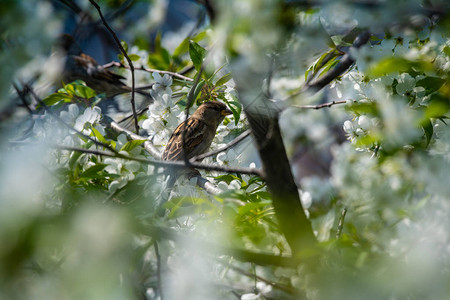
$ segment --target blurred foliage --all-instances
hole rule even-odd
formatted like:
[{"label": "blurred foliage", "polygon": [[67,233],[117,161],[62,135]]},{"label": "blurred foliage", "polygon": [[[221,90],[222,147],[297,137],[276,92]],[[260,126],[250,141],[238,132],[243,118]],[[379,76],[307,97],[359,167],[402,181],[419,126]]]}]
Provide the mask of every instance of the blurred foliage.
[{"label": "blurred foliage", "polygon": [[[136,72],[136,86],[153,85],[148,89],[155,100],[138,121],[159,151],[163,148],[175,126],[183,119],[193,79],[201,76],[194,92],[194,108],[206,101],[223,100],[233,113],[219,128],[212,148],[218,149],[248,128],[242,98],[263,92],[280,110],[284,141],[289,151],[303,205],[318,240],[317,247],[293,254],[281,231],[265,181],[257,176],[200,171],[222,192],[213,196],[197,186],[194,179],[182,178],[169,190],[162,169],[144,161],[153,158],[145,149],[144,140],[133,140],[107,126],[111,119],[121,119],[123,102],[129,103],[129,96],[112,100],[97,94],[82,81],[66,82],[55,91],[63,78],[47,76],[58,68],[49,62],[51,43],[62,30],[64,16],[51,1],[8,1],[0,3],[0,64],[1,130],[0,154],[0,299],[236,299],[387,299],[449,299],[450,241],[449,222],[450,132],[447,126],[450,106],[450,72],[449,7],[446,1],[412,1],[363,3],[358,1],[309,2],[293,1],[212,1],[218,17],[214,24],[188,23],[178,32],[157,31],[144,37],[139,29],[153,27],[141,18],[131,30],[120,26],[136,11],[123,9],[129,1],[107,1],[101,4],[106,13],[119,12],[110,23],[133,37],[122,44],[136,67],[183,73],[186,77]],[[203,162],[227,166],[260,166],[255,148],[244,143],[207,159]],[[339,63],[344,55],[350,55],[356,62],[316,95],[302,95],[304,85],[322,78]],[[168,7],[166,1],[130,1],[150,11]],[[357,49],[351,47],[359,33],[367,30],[373,33],[369,43]],[[333,103],[319,110],[298,109],[298,106]],[[129,70],[117,69],[131,86]],[[199,4],[199,18],[208,11]],[[95,17],[94,8],[80,5]],[[118,55],[120,62],[127,64],[122,53]],[[109,149],[110,156],[100,155]]]}]

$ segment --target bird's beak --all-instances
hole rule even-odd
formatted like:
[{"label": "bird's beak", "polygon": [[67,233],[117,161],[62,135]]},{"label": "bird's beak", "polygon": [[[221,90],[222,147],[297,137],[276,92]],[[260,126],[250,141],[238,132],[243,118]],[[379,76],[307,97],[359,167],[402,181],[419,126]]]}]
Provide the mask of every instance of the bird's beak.
[{"label": "bird's beak", "polygon": [[221,111],[221,115],[226,116],[232,114],[232,111],[228,109],[225,109]]}]

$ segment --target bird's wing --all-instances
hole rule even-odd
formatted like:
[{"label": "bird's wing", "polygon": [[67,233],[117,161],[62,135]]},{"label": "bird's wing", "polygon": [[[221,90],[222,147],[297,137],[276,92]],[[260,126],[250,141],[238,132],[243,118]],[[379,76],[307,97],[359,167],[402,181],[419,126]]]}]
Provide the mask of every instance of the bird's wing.
[{"label": "bird's wing", "polygon": [[[190,118],[178,125],[178,126],[174,131],[162,155],[162,159],[167,160],[183,160],[183,130],[187,129],[186,130],[185,137],[185,148],[189,159],[190,158],[195,155],[197,155],[198,149],[205,137],[205,133],[207,128],[206,124],[198,119]],[[184,125],[186,121],[188,124]]]}]

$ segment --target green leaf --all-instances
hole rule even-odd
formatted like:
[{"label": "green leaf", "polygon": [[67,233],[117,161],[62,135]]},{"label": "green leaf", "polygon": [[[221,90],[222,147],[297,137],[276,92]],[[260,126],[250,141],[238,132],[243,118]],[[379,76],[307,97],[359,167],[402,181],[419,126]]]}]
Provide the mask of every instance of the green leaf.
[{"label": "green leaf", "polygon": [[83,153],[75,151],[71,154],[68,165],[70,170],[74,169],[76,163],[82,154]]},{"label": "green leaf", "polygon": [[164,58],[160,53],[155,53],[157,54],[150,54],[147,62],[150,67],[157,69],[165,70],[169,68],[169,67]]},{"label": "green leaf", "polygon": [[202,90],[204,85],[206,84],[205,80],[201,79],[203,80],[200,80],[195,88],[193,97],[193,101],[194,99],[193,103],[190,104],[193,105],[194,101],[195,101]]},{"label": "green leaf", "polygon": [[257,191],[259,192],[251,193],[258,196],[263,199],[267,199],[271,200],[272,198],[271,194],[269,192],[263,191]]},{"label": "green leaf", "polygon": [[232,77],[231,73],[229,73],[225,75],[216,81],[215,86],[220,86],[226,83],[230,80],[232,79]]},{"label": "green leaf", "polygon": [[126,53],[127,51],[128,53],[128,44],[123,40],[120,42]]},{"label": "green leaf", "polygon": [[83,85],[76,85],[75,90],[75,95],[82,98],[87,99],[89,99],[96,96],[96,94],[94,90],[87,86]]},{"label": "green leaf", "polygon": [[177,57],[185,53],[189,50],[189,38],[185,38],[175,50],[173,54],[173,56]]},{"label": "green leaf", "polygon": [[199,71],[206,56],[206,50],[197,43],[191,40],[190,42],[189,40],[189,54],[192,61],[197,71]]},{"label": "green leaf", "polygon": [[237,180],[241,182],[243,181],[238,177],[234,175],[230,174],[226,174],[228,175],[222,175],[215,177],[214,176],[215,180],[219,181],[223,181],[227,183],[227,184],[231,184],[229,183],[234,180]]},{"label": "green leaf", "polygon": [[426,92],[427,95],[440,89],[446,81],[447,80],[437,77],[433,77],[429,76],[431,77],[426,77],[416,82],[417,87],[418,86],[421,86],[425,88]]},{"label": "green leaf", "polygon": [[311,71],[312,71],[313,67],[314,66],[310,66],[305,73],[305,80],[306,82],[308,80],[308,76]]},{"label": "green leaf", "polygon": [[91,129],[95,137],[96,138],[101,142],[105,144],[109,144],[110,142],[111,141],[107,141],[104,137],[95,127],[91,127]]},{"label": "green leaf", "polygon": [[215,211],[216,209],[215,205],[210,202],[202,198],[196,197],[178,197],[172,199],[164,204],[164,207],[170,210],[168,217],[171,218],[175,218],[188,215],[204,213],[210,213]]},{"label": "green leaf", "polygon": [[404,58],[398,57],[390,57],[384,59],[380,61],[375,64],[371,65],[367,72],[368,75],[372,77],[380,77],[386,74],[397,72],[401,73],[408,72],[417,72],[414,70],[424,71],[428,71],[433,70],[433,64],[429,62],[423,61],[412,61]]},{"label": "green leaf", "polygon": [[346,110],[352,111],[358,115],[367,115],[378,116],[378,108],[376,103],[374,102],[354,102],[347,106],[346,105]]},{"label": "green leaf", "polygon": [[258,182],[262,182],[262,180],[259,176],[255,176],[255,175],[253,176],[249,179],[248,184],[249,186],[254,183]]},{"label": "green leaf", "polygon": [[327,72],[339,62],[339,60],[337,56],[332,59],[330,59],[327,63],[323,65],[323,69],[321,73],[318,75],[321,76]]},{"label": "green leaf", "polygon": [[445,55],[450,57],[450,46],[444,46],[443,51],[443,52]]},{"label": "green leaf", "polygon": [[206,32],[204,31],[200,32],[200,33],[193,37],[189,37],[185,38],[175,50],[173,54],[174,57],[177,57],[186,53],[189,51],[189,47],[190,41],[191,40],[195,42],[199,42],[199,41],[203,40],[206,35]]},{"label": "green leaf", "polygon": [[148,56],[148,63],[150,67],[158,69],[167,70],[170,68],[171,62],[171,56],[169,52],[161,45],[161,35],[159,32],[155,39],[153,47],[154,47],[154,52]]},{"label": "green leaf", "polygon": [[109,165],[105,164],[98,163],[93,166],[90,167],[81,173],[79,177],[90,178],[91,178],[98,173],[98,172],[103,170],[103,169]]},{"label": "green leaf", "polygon": [[429,147],[428,146],[432,138],[434,132],[432,123],[428,118],[426,121],[422,122],[422,124],[421,126],[424,132],[426,140],[426,144],[425,147]]},{"label": "green leaf", "polygon": [[225,98],[222,99],[225,101],[232,112],[234,117],[235,123],[235,125],[237,125],[239,121],[241,112],[242,112],[242,108],[240,103],[237,98],[233,95],[231,95],[232,99],[234,99],[230,101]]},{"label": "green leaf", "polygon": [[77,81],[70,83],[63,86],[63,89],[62,89],[57,92],[66,92],[69,96],[71,95],[75,95],[75,86],[77,83]]},{"label": "green leaf", "polygon": [[136,147],[140,145],[146,141],[147,140],[130,140],[132,141],[128,141],[125,145],[124,144],[120,150],[121,151],[126,151],[128,152],[132,150]]},{"label": "green leaf", "polygon": [[345,41],[345,36],[343,35],[334,35],[336,36],[332,36],[331,38],[334,44],[334,45],[339,46],[352,46],[352,43]]},{"label": "green leaf", "polygon": [[72,98],[66,94],[62,93],[54,93],[43,99],[43,101],[47,106],[51,106],[56,104],[62,101],[67,102],[71,102],[71,100]]},{"label": "green leaf", "polygon": [[128,58],[129,57],[131,61],[138,61],[140,58],[140,56],[136,54],[128,54]]}]

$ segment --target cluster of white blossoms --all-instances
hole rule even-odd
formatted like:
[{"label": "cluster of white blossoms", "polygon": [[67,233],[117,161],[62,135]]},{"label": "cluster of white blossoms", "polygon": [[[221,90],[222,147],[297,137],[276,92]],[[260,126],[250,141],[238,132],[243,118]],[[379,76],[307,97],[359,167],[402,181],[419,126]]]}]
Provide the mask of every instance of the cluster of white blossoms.
[{"label": "cluster of white blossoms", "polygon": [[[416,109],[426,107],[431,97],[426,91],[427,77],[421,74],[407,73],[390,73],[368,80],[363,72],[371,69],[384,59],[395,57],[412,61],[424,61],[435,67],[436,74],[431,73],[427,76],[438,76],[437,74],[450,68],[450,61],[448,56],[444,54],[444,49],[449,49],[449,40],[429,30],[425,30],[415,35],[400,35],[396,37],[384,40],[378,44],[364,46],[358,49],[351,49],[351,54],[356,62],[356,68],[342,76],[341,80],[332,85],[331,96],[334,100],[346,100],[350,103],[372,103],[380,115],[367,114],[363,115],[356,113],[351,121],[345,121],[343,128],[350,141],[356,145],[359,138],[381,131],[385,133],[385,145],[397,147],[402,144],[407,144],[418,138],[421,134],[417,126],[420,122],[421,116]],[[430,39],[424,46],[419,42],[425,39]],[[373,149],[372,145],[366,145],[365,150]]]},{"label": "cluster of white blossoms", "polygon": [[370,118],[365,115],[361,115],[353,119],[352,121],[348,120],[344,122],[343,127],[344,131],[348,136],[348,138],[352,144],[357,144],[358,138],[360,138],[367,135],[371,129],[376,126],[378,122],[378,118]]},{"label": "cluster of white blossoms", "polygon": [[183,113],[173,100],[171,86],[173,81],[171,77],[166,74],[162,77],[160,74],[156,72],[152,74],[155,81],[150,92],[154,100],[149,106],[147,117],[148,117],[142,124],[142,128],[146,130],[150,135],[154,144],[158,146],[163,146],[167,141],[173,131],[179,123],[183,121],[184,111]]}]

